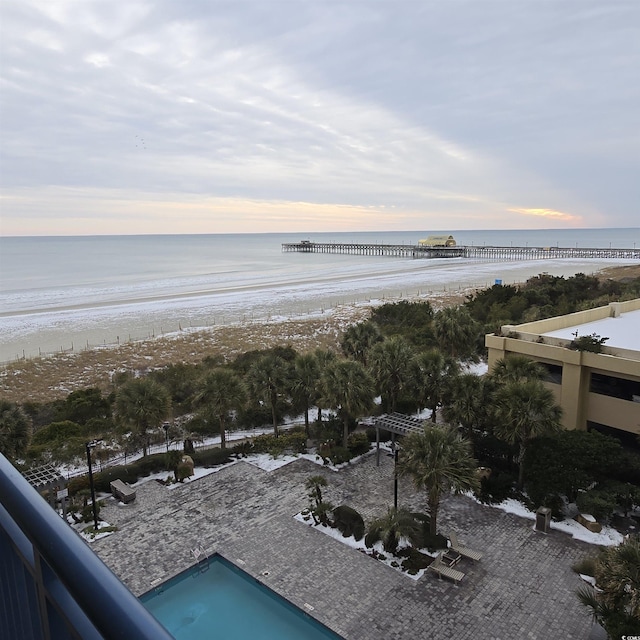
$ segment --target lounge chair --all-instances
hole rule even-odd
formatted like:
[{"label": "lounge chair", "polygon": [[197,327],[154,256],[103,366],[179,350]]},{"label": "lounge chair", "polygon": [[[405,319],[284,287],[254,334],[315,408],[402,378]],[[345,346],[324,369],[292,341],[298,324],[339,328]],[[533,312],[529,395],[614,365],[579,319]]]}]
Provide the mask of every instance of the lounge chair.
[{"label": "lounge chair", "polygon": [[465,577],[464,573],[447,565],[442,559],[443,553],[440,553],[432,563],[426,569],[436,572],[441,580],[443,576],[453,580],[457,584]]},{"label": "lounge chair", "polygon": [[474,561],[479,561],[483,557],[482,553],[471,549],[465,546],[461,545],[455,533],[451,532],[449,536],[450,541],[451,545],[451,549],[453,550],[462,556],[470,559]]}]

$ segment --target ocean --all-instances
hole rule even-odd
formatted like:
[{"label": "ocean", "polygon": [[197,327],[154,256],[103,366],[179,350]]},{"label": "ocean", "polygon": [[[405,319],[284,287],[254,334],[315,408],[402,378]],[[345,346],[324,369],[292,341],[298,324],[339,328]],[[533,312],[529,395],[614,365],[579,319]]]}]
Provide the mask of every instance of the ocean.
[{"label": "ocean", "polygon": [[418,260],[386,257],[282,253],[281,243],[299,241],[413,244],[430,234],[452,233],[459,245],[640,248],[640,228],[623,229],[586,229],[491,231],[443,231],[277,234],[177,235],[45,237],[0,237],[0,363],[58,351],[77,350],[167,334],[186,329],[320,313],[339,305],[421,296],[440,291],[489,286],[498,278],[505,284],[520,282],[543,271],[555,275],[569,276],[579,272],[592,273],[603,267],[629,262],[609,260],[560,260],[513,262],[473,262],[462,259]]}]

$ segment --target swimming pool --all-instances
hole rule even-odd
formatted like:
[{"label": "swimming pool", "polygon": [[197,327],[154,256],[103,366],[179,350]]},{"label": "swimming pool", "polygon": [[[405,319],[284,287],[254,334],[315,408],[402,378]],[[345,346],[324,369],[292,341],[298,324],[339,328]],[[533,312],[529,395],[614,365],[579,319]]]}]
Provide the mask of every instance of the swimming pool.
[{"label": "swimming pool", "polygon": [[141,596],[140,600],[145,606],[177,640],[207,640],[211,638],[230,640],[343,640],[339,636],[324,626],[217,553],[207,561],[194,566]]}]

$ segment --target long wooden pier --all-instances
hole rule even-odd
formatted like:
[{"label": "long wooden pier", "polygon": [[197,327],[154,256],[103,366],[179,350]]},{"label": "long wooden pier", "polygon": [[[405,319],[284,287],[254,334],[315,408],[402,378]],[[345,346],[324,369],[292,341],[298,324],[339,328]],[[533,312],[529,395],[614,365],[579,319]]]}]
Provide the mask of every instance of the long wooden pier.
[{"label": "long wooden pier", "polygon": [[640,249],[596,248],[541,247],[458,246],[452,247],[438,247],[418,245],[401,244],[318,243],[307,241],[303,241],[296,243],[282,243],[282,252],[319,253],[397,257],[420,259],[439,258],[467,258],[481,260],[527,260],[564,258],[611,259],[640,259]]}]

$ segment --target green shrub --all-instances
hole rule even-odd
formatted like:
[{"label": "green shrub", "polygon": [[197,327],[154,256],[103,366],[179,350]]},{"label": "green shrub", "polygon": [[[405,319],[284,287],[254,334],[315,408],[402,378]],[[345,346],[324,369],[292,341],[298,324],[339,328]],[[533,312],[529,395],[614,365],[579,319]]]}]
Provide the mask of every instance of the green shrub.
[{"label": "green shrub", "polygon": [[576,332],[576,336],[569,346],[569,348],[574,350],[591,352],[596,353],[601,353],[604,343],[610,339],[607,337],[602,337],[595,333],[589,335],[577,336],[577,330]]},{"label": "green shrub", "polygon": [[[91,502],[82,508],[81,512],[81,516],[82,522],[88,523],[93,521],[93,507]],[[95,505],[97,518],[99,518],[100,511],[101,507],[100,502],[96,501]]]},{"label": "green shrub", "polygon": [[70,497],[81,491],[90,489],[88,475],[82,475],[70,479],[67,486]]},{"label": "green shrub", "polygon": [[508,472],[498,470],[493,471],[488,478],[482,478],[479,492],[476,497],[483,503],[488,504],[497,504],[502,502],[508,498],[513,497],[516,480],[516,476]]},{"label": "green shrub", "polygon": [[[138,470],[136,465],[124,465],[118,466],[110,467],[101,472],[94,474],[94,486],[96,491],[111,493],[110,482],[119,479],[129,484],[137,482],[139,475]],[[86,487],[82,488],[88,488],[88,476],[85,476],[86,480]]]},{"label": "green shrub", "polygon": [[603,487],[602,489],[593,489],[579,493],[576,503],[581,513],[591,515],[599,521],[602,522],[608,521],[617,506],[617,495]]},{"label": "green shrub", "polygon": [[516,451],[514,447],[490,434],[474,432],[472,442],[473,446],[474,456],[478,461],[479,465],[488,467],[494,470],[498,469],[509,472],[517,471],[517,465],[513,464]]},{"label": "green shrub", "polygon": [[352,455],[348,449],[341,446],[332,446],[327,450],[326,455],[320,454],[327,458],[331,461],[333,465],[338,465],[347,462],[351,459]]},{"label": "green shrub", "polygon": [[134,466],[137,472],[139,477],[145,477],[154,473],[167,470],[166,461],[166,454],[161,453],[144,456],[131,465]]},{"label": "green shrub", "polygon": [[297,454],[306,452],[307,439],[304,430],[295,429],[290,431],[281,433],[277,438],[271,434],[260,435],[253,439],[251,450],[254,453],[268,453],[274,456],[274,457],[286,453],[290,453]]},{"label": "green shrub", "polygon": [[315,423],[312,429],[312,435],[314,439],[320,442],[328,442],[341,439],[343,430],[343,422],[335,416],[332,416],[320,423]]},{"label": "green shrub", "polygon": [[289,431],[281,434],[278,439],[284,442],[285,446],[285,449],[294,453],[305,453],[307,450],[307,437],[303,427],[297,427]]},{"label": "green shrub", "polygon": [[359,432],[351,434],[348,438],[347,447],[352,457],[360,456],[369,451],[370,443],[366,433]]},{"label": "green shrub", "polygon": [[355,540],[360,540],[364,537],[365,525],[362,516],[354,509],[346,505],[342,505],[335,508],[333,512],[335,527],[340,530],[344,537],[354,536]]},{"label": "green shrub", "polygon": [[183,482],[183,480],[193,475],[193,470],[192,465],[186,462],[182,462],[175,468],[175,477],[178,482]]},{"label": "green shrub", "polygon": [[615,470],[623,466],[622,447],[615,438],[601,434],[596,431],[563,430],[549,436],[535,438],[528,444],[523,464],[526,481],[525,486],[527,492],[537,507],[545,502],[546,496],[559,495],[565,496],[569,502],[575,501],[580,490],[586,490],[596,482],[600,482],[611,477]]},{"label": "green shrub", "polygon": [[170,450],[165,455],[166,460],[165,465],[166,463],[165,469],[169,471],[174,471],[182,461],[182,452],[175,450]]},{"label": "green shrub", "polygon": [[203,419],[201,415],[195,415],[194,417],[187,421],[184,425],[185,430],[190,433],[204,438],[214,436],[219,434],[219,425],[215,422],[212,423]]},{"label": "green shrub", "polygon": [[421,548],[427,548],[430,552],[434,552],[440,550],[448,548],[448,541],[446,537],[442,534],[438,534],[432,535],[428,532],[423,533],[422,542]]},{"label": "green shrub", "polygon": [[207,467],[212,467],[225,464],[231,461],[231,455],[229,450],[218,448],[213,448],[209,449],[203,449],[194,452],[191,456],[196,466]]},{"label": "green shrub", "polygon": [[572,567],[573,571],[577,573],[593,577],[595,576],[595,571],[597,562],[597,558],[592,556],[588,556],[573,564]]},{"label": "green shrub", "polygon": [[87,436],[88,432],[86,427],[77,423],[65,419],[64,421],[54,422],[36,432],[31,440],[34,445],[42,445],[57,446],[63,444],[70,438],[83,438]]},{"label": "green shrub", "polygon": [[640,453],[630,450],[623,450],[621,454],[618,462],[610,472],[611,477],[622,482],[628,482],[640,487]]},{"label": "green shrub", "polygon": [[405,558],[400,566],[405,571],[411,575],[416,575],[420,570],[425,569],[430,565],[433,560],[433,558],[423,553],[412,547],[406,547],[398,550],[396,553],[397,556]]},{"label": "green shrub", "polygon": [[233,455],[245,457],[252,452],[252,443],[248,441],[244,441],[235,445],[231,447],[230,451]]}]

